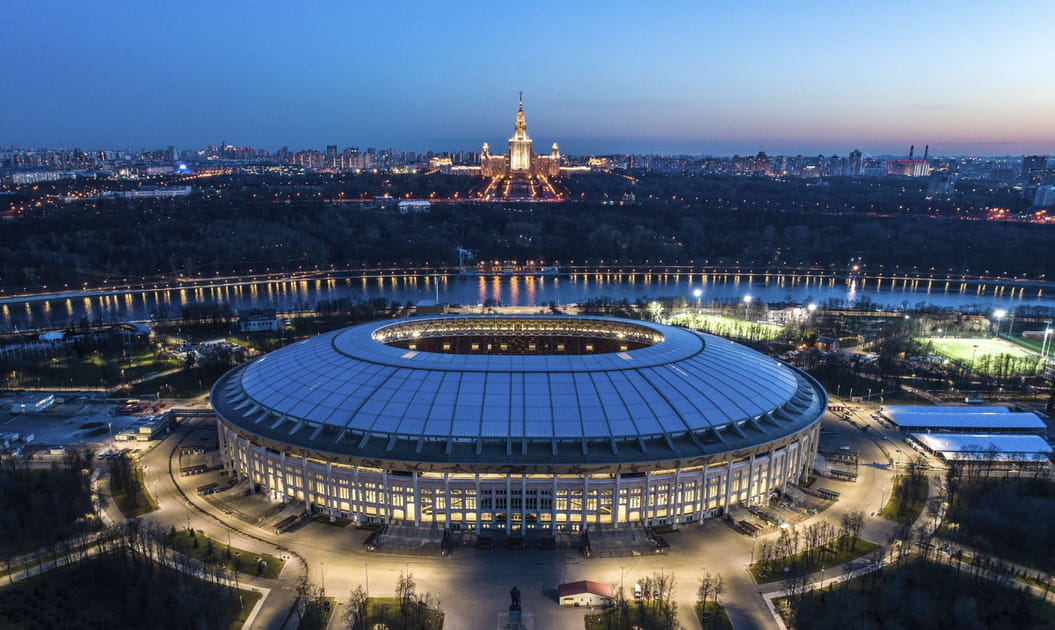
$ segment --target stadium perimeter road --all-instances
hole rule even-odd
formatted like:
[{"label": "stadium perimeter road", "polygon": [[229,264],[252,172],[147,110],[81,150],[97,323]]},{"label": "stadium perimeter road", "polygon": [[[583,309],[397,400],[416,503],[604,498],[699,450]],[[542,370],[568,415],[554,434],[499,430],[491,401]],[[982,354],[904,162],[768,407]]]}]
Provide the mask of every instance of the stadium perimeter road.
[{"label": "stadium perimeter road", "polygon": [[[700,577],[705,571],[722,574],[727,586],[722,598],[736,630],[776,627],[746,567],[752,555],[752,540],[734,531],[727,523],[716,520],[683,527],[680,532],[666,536],[672,547],[669,554],[609,559],[584,559],[575,549],[525,550],[456,548],[448,558],[391,555],[367,552],[361,547],[368,531],[309,523],[282,536],[232,518],[194,494],[194,477],[177,478],[192,506],[177,491],[168,472],[168,457],[186,431],[196,428],[183,426],[145,456],[148,487],[160,497],[161,510],[148,517],[165,527],[186,527],[187,522],[222,543],[230,532],[232,544],[247,550],[276,553],[275,545],[288,548],[304,559],[312,583],[325,584],[327,592],[339,600],[338,615],[352,588],[369,585],[370,595],[393,596],[400,572],[411,571],[419,592],[436,594],[446,615],[446,630],[473,630],[496,627],[499,615],[509,607],[509,590],[515,585],[521,590],[524,614],[534,617],[535,628],[582,629],[583,610],[558,607],[555,587],[560,583],[586,579],[618,585],[621,580],[628,593],[636,581],[659,570],[674,574],[680,621],[687,628],[700,628],[691,611]],[[841,500],[798,526],[806,526],[816,518],[837,522],[850,510],[862,510],[866,516],[863,537],[884,544],[895,526],[891,522],[871,516],[889,494],[892,470],[885,451],[903,460],[913,451],[891,430],[881,428],[863,412],[855,415],[855,423],[872,425],[866,432],[827,413],[821,447],[831,451],[845,445],[860,452],[859,479],[854,484],[821,477],[816,483],[841,493]],[[278,579],[262,585],[272,588],[255,626],[279,629],[292,604],[297,583],[305,568],[292,557]],[[772,529],[754,543],[778,534]]]}]

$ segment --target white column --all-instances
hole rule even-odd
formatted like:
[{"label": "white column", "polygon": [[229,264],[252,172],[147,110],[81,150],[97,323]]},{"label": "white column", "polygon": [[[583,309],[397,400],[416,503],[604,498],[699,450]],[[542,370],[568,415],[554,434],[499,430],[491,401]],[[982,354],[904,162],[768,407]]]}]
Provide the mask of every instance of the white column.
[{"label": "white column", "polygon": [[613,529],[618,529],[620,514],[621,488],[621,473],[616,473],[615,478],[615,484],[613,492],[612,507],[612,521]]},{"label": "white column", "polygon": [[732,467],[733,463],[731,459],[727,460],[726,468],[727,466],[726,477],[726,488],[724,502],[724,512],[728,514],[730,504],[732,488],[732,478],[733,472]]},{"label": "white column", "polygon": [[420,514],[422,507],[422,503],[419,490],[418,477],[418,471],[412,471],[413,496],[414,504],[414,522],[416,527],[420,525]]},{"label": "white column", "polygon": [[701,482],[702,486],[698,494],[697,511],[702,522],[708,499],[709,485],[709,480],[707,474],[708,470],[708,466],[704,465],[701,471]]},{"label": "white column", "polygon": [[475,490],[476,494],[475,498],[476,510],[476,518],[475,531],[478,536],[481,532],[481,519],[482,499],[480,495],[480,480],[479,473],[475,473]]},{"label": "white column", "polygon": [[[520,504],[521,524],[522,536],[526,531],[527,526],[526,517],[526,506],[527,498],[526,491],[527,487],[525,474],[521,473],[521,487],[520,491],[521,493]],[[537,502],[537,495],[536,500]]]},{"label": "white column", "polygon": [[555,533],[557,525],[557,502],[558,480],[558,476],[555,472],[552,476],[551,512],[551,533]]},{"label": "white column", "polygon": [[643,498],[643,503],[642,507],[643,519],[646,525],[651,521],[651,482],[652,472],[648,471],[645,476],[646,482]]},{"label": "white column", "polygon": [[391,509],[392,499],[389,489],[387,469],[382,468],[382,490],[381,494],[383,506],[383,516],[386,522],[392,522],[392,507]]},{"label": "white column", "polygon": [[771,449],[767,454],[767,474],[766,491],[767,497],[769,492],[774,485],[774,451]]},{"label": "white column", "polygon": [[339,510],[340,498],[340,493],[336,483],[334,481],[332,467],[332,461],[327,461],[327,476],[325,498],[325,504],[332,518],[335,504]]},{"label": "white column", "polygon": [[679,467],[675,469],[675,475],[673,488],[668,501],[674,524],[678,522],[682,513],[681,499],[682,495],[681,480],[681,469]]},{"label": "white column", "polygon": [[362,499],[361,489],[359,478],[359,467],[357,463],[353,467],[353,477],[350,498],[350,506],[353,511],[355,522],[360,525],[365,511]]},{"label": "white column", "polygon": [[755,466],[755,456],[753,453],[749,459],[749,469],[747,495],[747,499],[748,505],[752,504],[754,496]]},{"label": "white column", "polygon": [[509,535],[511,531],[511,476],[508,472],[505,477],[506,484],[505,501],[505,530],[507,535]]},{"label": "white column", "polygon": [[781,484],[782,494],[786,493],[787,489],[788,478],[789,452],[791,444],[786,444],[783,448],[781,467]]},{"label": "white column", "polygon": [[581,502],[581,526],[583,530],[587,529],[588,519],[587,509],[588,505],[589,479],[589,475],[585,473],[583,475],[582,495]]},{"label": "white column", "polygon": [[[449,529],[452,521],[451,516],[452,508],[451,503],[449,483],[449,473],[445,472],[443,476],[444,505],[445,527]],[[462,500],[462,509],[464,513],[464,494]]]}]

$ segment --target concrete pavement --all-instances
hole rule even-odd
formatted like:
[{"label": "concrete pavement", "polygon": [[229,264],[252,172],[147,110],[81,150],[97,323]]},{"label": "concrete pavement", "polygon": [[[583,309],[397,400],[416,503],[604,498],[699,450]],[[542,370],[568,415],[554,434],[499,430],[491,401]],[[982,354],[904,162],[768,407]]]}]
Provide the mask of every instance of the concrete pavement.
[{"label": "concrete pavement", "polygon": [[[559,607],[556,603],[556,587],[558,583],[587,579],[618,585],[621,577],[626,589],[645,576],[660,570],[674,574],[680,621],[687,628],[699,628],[692,607],[703,572],[720,573],[726,581],[722,601],[736,630],[772,628],[777,624],[746,567],[752,556],[752,541],[718,519],[682,527],[680,532],[665,536],[672,547],[668,554],[625,558],[585,559],[574,549],[524,550],[456,548],[448,558],[392,555],[367,552],[361,547],[368,531],[309,523],[281,536],[226,515],[214,505],[193,493],[195,477],[179,478],[168,475],[170,454],[193,427],[183,426],[143,458],[148,467],[148,485],[159,494],[161,510],[145,517],[166,527],[191,525],[222,543],[230,534],[233,545],[249,550],[283,554],[285,548],[296,551],[259,612],[258,627],[279,628],[294,600],[296,584],[305,571],[313,583],[320,583],[324,562],[326,591],[342,602],[357,585],[368,586],[371,595],[394,595],[399,574],[410,570],[417,583],[417,591],[436,594],[445,613],[447,630],[474,630],[493,627],[508,604],[509,589],[515,584],[521,589],[525,614],[534,615],[536,628],[581,628],[584,611]],[[891,430],[886,441],[871,436],[885,431],[878,426],[865,431],[827,414],[822,445],[834,450],[845,444],[859,451],[859,477],[856,483],[824,478],[818,482],[841,493],[841,500],[798,526],[807,526],[814,518],[838,522],[847,511],[862,510],[866,516],[862,537],[884,544],[896,525],[888,521],[871,517],[888,495],[893,468],[886,453],[898,448],[908,449]],[[858,423],[868,423],[868,418],[857,418]]]}]

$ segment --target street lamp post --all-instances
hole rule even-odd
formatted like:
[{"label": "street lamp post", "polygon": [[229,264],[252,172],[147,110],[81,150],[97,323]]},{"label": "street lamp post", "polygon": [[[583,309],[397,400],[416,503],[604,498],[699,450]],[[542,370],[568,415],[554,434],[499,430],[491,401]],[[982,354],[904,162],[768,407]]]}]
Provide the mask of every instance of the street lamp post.
[{"label": "street lamp post", "polygon": [[700,311],[701,303],[702,290],[697,288],[693,292],[693,294],[696,298],[697,315]]},{"label": "street lamp post", "polygon": [[1002,321],[1007,315],[1007,309],[997,309],[993,311],[993,316],[997,323],[996,335],[999,339]]},{"label": "street lamp post", "polygon": [[745,307],[745,320],[749,320],[749,313],[750,305],[753,299],[751,295],[745,295],[743,300]]},{"label": "street lamp post", "polygon": [[325,595],[325,574],[324,567],[325,563],[320,561],[320,566],[321,584],[322,594]]}]

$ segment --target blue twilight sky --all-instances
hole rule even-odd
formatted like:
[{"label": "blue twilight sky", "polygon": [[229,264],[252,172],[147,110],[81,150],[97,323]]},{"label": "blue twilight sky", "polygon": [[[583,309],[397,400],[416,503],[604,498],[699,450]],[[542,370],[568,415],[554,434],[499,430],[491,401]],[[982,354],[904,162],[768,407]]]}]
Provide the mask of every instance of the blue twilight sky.
[{"label": "blue twilight sky", "polygon": [[527,1],[236,1],[0,0],[2,77],[0,84],[0,146],[110,148],[198,147],[223,141],[263,148],[322,148],[327,144],[420,151],[477,148],[485,140],[501,150],[512,131],[518,90],[524,90],[529,132],[540,150],[559,140],[563,152],[769,153],[906,153],[909,144],[930,145],[932,154],[1055,153],[1055,0],[720,1],[660,2]]}]

